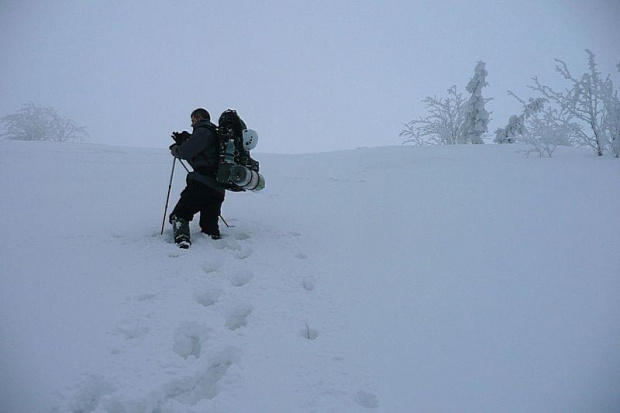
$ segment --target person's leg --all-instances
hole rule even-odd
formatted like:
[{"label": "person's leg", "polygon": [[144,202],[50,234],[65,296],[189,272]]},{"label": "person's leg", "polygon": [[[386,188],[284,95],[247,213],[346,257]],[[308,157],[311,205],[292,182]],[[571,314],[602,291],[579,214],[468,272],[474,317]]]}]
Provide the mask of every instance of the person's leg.
[{"label": "person's leg", "polygon": [[190,243],[190,235],[189,222],[192,221],[194,215],[200,210],[201,204],[200,188],[196,186],[194,182],[189,179],[186,187],[182,192],[179,200],[170,215],[169,220],[173,227],[173,235],[176,243],[185,242]]},{"label": "person's leg", "polygon": [[189,247],[191,244],[189,224],[189,221],[173,216],[171,221],[173,228],[173,234],[174,240],[180,247],[185,248]]},{"label": "person's leg", "polygon": [[221,206],[224,200],[224,196],[216,191],[212,190],[209,187],[209,190],[205,192],[205,201],[200,211],[200,223],[201,231],[206,234],[211,235],[213,239],[218,239],[220,237],[219,224],[219,217],[221,213]]}]

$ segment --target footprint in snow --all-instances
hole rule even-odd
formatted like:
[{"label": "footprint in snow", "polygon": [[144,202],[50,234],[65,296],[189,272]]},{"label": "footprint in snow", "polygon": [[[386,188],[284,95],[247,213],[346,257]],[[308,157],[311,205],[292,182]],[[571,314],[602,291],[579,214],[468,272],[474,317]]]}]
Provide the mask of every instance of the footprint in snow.
[{"label": "footprint in snow", "polygon": [[218,300],[222,293],[222,291],[219,287],[206,285],[199,288],[195,291],[194,296],[195,301],[204,307],[208,307],[214,305]]},{"label": "footprint in snow", "polygon": [[116,328],[116,332],[122,336],[127,340],[131,340],[142,337],[147,334],[150,330],[148,326],[144,325],[144,323],[138,320],[127,320],[118,324]]},{"label": "footprint in snow", "polygon": [[356,403],[362,407],[370,409],[379,408],[379,402],[377,396],[373,394],[363,390],[359,390],[353,395],[353,399]]},{"label": "footprint in snow", "polygon": [[218,260],[213,260],[203,264],[202,268],[205,273],[208,274],[215,272],[218,272],[222,267],[222,263]]},{"label": "footprint in snow", "polygon": [[192,376],[180,379],[164,386],[163,391],[164,399],[171,399],[188,406],[194,406],[203,400],[209,400],[215,398],[218,394],[218,384],[232,365],[238,363],[239,356],[237,349],[231,347],[224,350],[213,358],[196,373]]},{"label": "footprint in snow", "polygon": [[233,331],[239,328],[247,325],[246,319],[251,313],[253,309],[249,304],[243,304],[235,307],[226,312],[226,320],[225,325],[229,330]]},{"label": "footprint in snow", "polygon": [[242,269],[244,270],[239,270],[230,274],[228,278],[231,284],[236,287],[241,287],[249,283],[253,279],[254,275],[252,271],[248,269]]},{"label": "footprint in snow", "polygon": [[189,322],[183,324],[177,328],[174,334],[174,341],[173,350],[177,355],[186,359],[193,357],[197,360],[200,356],[202,351],[203,343],[207,341],[208,331],[206,327],[194,322],[189,324]]},{"label": "footprint in snow", "polygon": [[314,285],[314,281],[309,277],[304,277],[302,281],[302,285],[305,290],[308,291],[313,291],[315,287]]},{"label": "footprint in snow", "polygon": [[235,258],[243,260],[249,257],[253,254],[253,250],[251,248],[247,247],[246,247],[234,253]]},{"label": "footprint in snow", "polygon": [[228,240],[224,239],[214,244],[214,248],[221,250],[229,250],[234,252],[235,258],[242,259],[246,259],[254,253],[253,249],[246,245],[239,242],[244,240],[250,237],[244,234],[236,234],[234,240]]},{"label": "footprint in snow", "polygon": [[116,390],[116,388],[102,376],[99,375],[89,374],[80,385],[80,387],[71,398],[68,403],[68,411],[75,412],[90,412],[98,410],[102,398],[113,394]]},{"label": "footprint in snow", "polygon": [[238,234],[234,234],[234,238],[239,241],[241,241],[246,240],[250,238],[250,235],[246,233],[236,233]]},{"label": "footprint in snow", "polygon": [[237,240],[233,240],[227,239],[223,239],[219,240],[213,244],[214,248],[219,249],[217,250],[222,250],[226,249],[234,251],[240,251],[242,248],[240,244]]}]

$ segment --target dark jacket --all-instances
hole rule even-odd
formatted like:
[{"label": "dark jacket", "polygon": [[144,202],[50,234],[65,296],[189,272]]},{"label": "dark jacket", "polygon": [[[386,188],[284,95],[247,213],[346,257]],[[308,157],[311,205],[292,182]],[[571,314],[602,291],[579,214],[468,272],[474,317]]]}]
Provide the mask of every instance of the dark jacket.
[{"label": "dark jacket", "polygon": [[194,171],[188,174],[188,178],[202,183],[216,190],[221,193],[225,192],[224,187],[215,180],[219,163],[220,145],[214,125],[208,121],[198,121],[194,127],[192,133],[189,138],[179,145],[174,145],[171,150],[172,154],[177,158],[187,160],[192,167]]}]

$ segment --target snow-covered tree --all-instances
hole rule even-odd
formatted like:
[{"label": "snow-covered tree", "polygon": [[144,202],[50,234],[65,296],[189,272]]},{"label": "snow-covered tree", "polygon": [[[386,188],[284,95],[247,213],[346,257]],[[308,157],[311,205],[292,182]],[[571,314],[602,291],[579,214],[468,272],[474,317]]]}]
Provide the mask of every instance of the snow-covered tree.
[{"label": "snow-covered tree", "polygon": [[[607,141],[607,145],[616,158],[620,158],[620,99],[618,96],[618,91],[613,89],[613,85],[610,79],[608,77],[602,89],[603,94],[602,98],[605,109],[605,113],[603,117],[603,128]],[[618,64],[618,69],[620,72],[620,64]]]},{"label": "snow-covered tree", "polygon": [[463,143],[484,144],[482,138],[488,130],[489,116],[489,112],[486,111],[485,106],[486,102],[491,99],[482,98],[482,89],[489,84],[486,81],[487,72],[485,68],[485,63],[481,61],[477,63],[474,75],[467,86],[467,90],[471,95],[464,108],[464,121],[461,128],[459,136],[459,143]]},{"label": "snow-covered tree", "polygon": [[512,143],[516,142],[530,145],[531,149],[527,153],[537,153],[542,157],[551,157],[558,145],[570,145],[571,138],[577,134],[578,125],[559,114],[556,109],[545,105],[547,101],[543,98],[530,99],[526,102],[510,91],[508,93],[520,102],[523,107],[523,112],[519,115],[512,115],[506,128],[501,128],[496,131],[495,143]]},{"label": "snow-covered tree", "polygon": [[569,144],[570,139],[579,133],[579,126],[573,122],[565,121],[559,121],[559,115],[556,109],[549,107],[540,107],[540,109],[532,114],[526,121],[526,132],[518,138],[518,142],[530,145],[532,148],[528,153],[534,152],[538,153],[540,157],[551,157],[557,146]]},{"label": "snow-covered tree", "polygon": [[503,144],[506,143],[515,143],[518,137],[524,134],[525,130],[525,127],[523,123],[523,117],[514,115],[510,117],[508,124],[505,128],[498,128],[495,133],[496,133],[496,137],[494,140],[495,143]]},{"label": "snow-covered tree", "polygon": [[574,77],[569,70],[565,62],[555,58],[557,63],[556,70],[572,85],[564,92],[558,92],[547,86],[541,84],[538,78],[534,78],[534,85],[530,87],[558,106],[557,115],[566,117],[569,121],[576,120],[579,125],[574,143],[579,146],[592,147],[598,156],[602,156],[606,143],[606,133],[604,122],[607,111],[606,103],[604,98],[607,87],[613,89],[610,78],[603,79],[597,68],[594,55],[590,50],[586,50],[588,55],[589,71],[578,78]]},{"label": "snow-covered tree", "polygon": [[30,103],[23,106],[17,113],[0,118],[0,122],[4,123],[5,132],[0,135],[15,140],[48,141],[81,141],[89,136],[85,128],[77,126],[72,120],[64,118],[58,114],[54,108],[40,106]]},{"label": "snow-covered tree", "polygon": [[447,90],[449,96],[445,98],[431,97],[426,97],[423,101],[427,110],[430,114],[429,116],[415,120],[405,124],[406,129],[401,132],[399,136],[407,138],[402,144],[413,143],[420,146],[425,145],[454,145],[458,143],[459,130],[463,122],[463,110],[465,102],[461,93],[458,93],[455,85]]},{"label": "snow-covered tree", "polygon": [[513,93],[509,91],[509,94],[521,102],[524,108],[522,115],[514,115],[510,117],[508,124],[505,128],[498,128],[495,133],[496,133],[495,143],[503,144],[506,143],[515,143],[528,132],[526,124],[527,119],[543,109],[545,100],[541,98],[537,99],[530,99],[530,102],[526,104],[525,102]]}]

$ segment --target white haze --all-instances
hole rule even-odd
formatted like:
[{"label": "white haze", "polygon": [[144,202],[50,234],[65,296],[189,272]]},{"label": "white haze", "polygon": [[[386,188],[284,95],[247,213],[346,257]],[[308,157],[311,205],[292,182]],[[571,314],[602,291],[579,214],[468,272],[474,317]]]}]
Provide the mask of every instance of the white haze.
[{"label": "white haze", "polygon": [[617,0],[475,1],[286,1],[238,1],[216,2],[192,1],[32,1],[2,0],[0,10],[0,116],[11,114],[28,102],[54,107],[63,115],[88,128],[93,142],[135,146],[166,147],[172,130],[189,129],[189,114],[195,107],[204,107],[216,114],[229,107],[236,108],[261,135],[263,151],[275,153],[302,153],[398,144],[403,123],[425,114],[421,100],[428,95],[442,95],[454,84],[463,92],[478,60],[486,61],[490,86],[484,90],[484,96],[494,98],[486,107],[493,113],[489,131],[505,126],[509,116],[521,110],[519,104],[505,93],[510,89],[525,98],[531,95],[526,86],[536,74],[546,83],[562,88],[561,76],[554,72],[554,58],[564,59],[577,74],[587,69],[585,47],[594,50],[603,73],[617,73],[620,5]]}]

